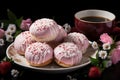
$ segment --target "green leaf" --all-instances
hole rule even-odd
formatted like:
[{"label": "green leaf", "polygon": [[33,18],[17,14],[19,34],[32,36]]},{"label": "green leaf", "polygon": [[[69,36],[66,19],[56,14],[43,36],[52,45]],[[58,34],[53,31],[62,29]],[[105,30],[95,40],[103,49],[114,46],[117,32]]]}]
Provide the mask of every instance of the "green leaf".
[{"label": "green leaf", "polygon": [[103,61],[102,62],[99,66],[102,72],[106,67],[107,61],[105,60]]},{"label": "green leaf", "polygon": [[95,58],[90,57],[91,64],[97,66],[98,66],[99,60]]},{"label": "green leaf", "polygon": [[8,17],[10,21],[14,22],[17,18],[15,14],[11,11],[8,9],[7,12]]},{"label": "green leaf", "polygon": [[14,38],[23,31],[21,30],[17,30],[14,36]]},{"label": "green leaf", "polygon": [[2,60],[4,61],[13,62],[13,59],[12,58],[8,58],[6,55],[4,59]]},{"label": "green leaf", "polygon": [[106,61],[102,61],[104,62],[102,63],[104,68],[105,68],[108,61],[104,60]]},{"label": "green leaf", "polygon": [[20,26],[20,25],[23,19],[23,17],[21,17],[15,21],[16,24],[19,28]]}]

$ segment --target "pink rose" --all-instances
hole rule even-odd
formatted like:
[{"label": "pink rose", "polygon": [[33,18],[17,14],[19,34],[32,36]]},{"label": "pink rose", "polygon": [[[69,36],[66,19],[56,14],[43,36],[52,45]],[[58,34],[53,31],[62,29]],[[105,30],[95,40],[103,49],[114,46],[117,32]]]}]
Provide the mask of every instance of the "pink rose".
[{"label": "pink rose", "polygon": [[20,27],[22,30],[29,30],[29,28],[32,23],[31,19],[29,18],[25,20],[22,20]]},{"label": "pink rose", "polygon": [[0,39],[4,37],[5,33],[6,32],[2,29],[0,29]]},{"label": "pink rose", "polygon": [[119,62],[120,60],[120,48],[115,48],[117,49],[113,49],[111,53],[111,59],[113,64],[115,64]]},{"label": "pink rose", "polygon": [[113,39],[106,33],[102,33],[104,34],[100,35],[100,41],[104,43],[108,43],[112,44],[113,43]]},{"label": "pink rose", "polygon": [[120,46],[120,41],[117,41],[116,44],[118,46]]}]

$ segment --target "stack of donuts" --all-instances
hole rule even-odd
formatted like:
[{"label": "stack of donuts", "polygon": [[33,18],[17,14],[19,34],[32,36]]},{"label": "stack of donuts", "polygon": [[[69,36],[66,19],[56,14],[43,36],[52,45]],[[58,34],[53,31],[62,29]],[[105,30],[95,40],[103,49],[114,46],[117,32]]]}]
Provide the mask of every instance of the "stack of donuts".
[{"label": "stack of donuts", "polygon": [[20,33],[15,39],[14,43],[14,47],[18,54],[19,54],[25,57],[28,62],[31,66],[37,66],[37,67],[41,66],[45,66],[49,64],[53,61],[54,61],[59,65],[63,67],[69,67],[74,66],[80,64],[81,60],[83,56],[83,55],[86,51],[89,46],[89,41],[85,35],[84,34],[75,32],[67,33],[61,25],[57,24],[57,22],[55,20],[47,18],[41,18],[32,23],[29,29],[29,31],[25,31]]}]

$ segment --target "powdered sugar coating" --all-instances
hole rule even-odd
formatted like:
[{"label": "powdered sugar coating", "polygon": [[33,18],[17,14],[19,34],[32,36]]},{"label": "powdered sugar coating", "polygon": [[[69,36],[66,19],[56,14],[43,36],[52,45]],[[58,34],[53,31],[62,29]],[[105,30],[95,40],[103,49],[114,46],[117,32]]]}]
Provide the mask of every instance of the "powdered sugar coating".
[{"label": "powdered sugar coating", "polygon": [[32,44],[26,49],[25,56],[26,60],[27,58],[27,62],[28,60],[30,64],[34,64],[37,65],[42,64],[47,61],[53,58],[53,50],[48,44],[39,42],[36,42]]},{"label": "powdered sugar coating", "polygon": [[17,51],[18,53],[24,55],[26,48],[31,44],[35,42],[36,42],[32,37],[32,36],[29,31],[27,31],[20,33],[15,39],[14,43],[14,47]]},{"label": "powdered sugar coating", "polygon": [[76,65],[80,63],[82,58],[82,53],[74,43],[68,42],[64,42],[66,43],[63,43],[57,46],[54,50],[54,54],[55,58],[61,62],[66,63],[64,64]]},{"label": "powdered sugar coating", "polygon": [[72,32],[73,33],[69,33],[67,37],[65,39],[66,42],[71,42],[75,43],[82,52],[83,53],[85,53],[87,49],[89,46],[89,41],[87,37],[83,34],[82,33]]},{"label": "powdered sugar coating", "polygon": [[59,30],[57,23],[53,20],[51,19],[45,18],[41,18],[43,19],[39,19],[34,22],[30,27],[30,29],[29,29],[31,34],[35,37],[37,41],[42,41],[42,42],[46,41],[50,41],[55,39],[58,34]]}]

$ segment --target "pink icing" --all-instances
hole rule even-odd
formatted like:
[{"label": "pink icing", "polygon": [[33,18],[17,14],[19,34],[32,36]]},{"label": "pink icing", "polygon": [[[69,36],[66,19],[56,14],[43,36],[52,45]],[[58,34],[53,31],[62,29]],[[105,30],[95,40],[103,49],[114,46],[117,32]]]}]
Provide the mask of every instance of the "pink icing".
[{"label": "pink icing", "polygon": [[65,41],[70,42],[71,42],[75,43],[82,52],[83,53],[85,53],[89,45],[89,41],[85,35],[81,33],[73,32],[71,33],[69,33],[67,37],[66,36]]},{"label": "pink icing", "polygon": [[74,43],[66,42],[64,43],[63,43],[57,46],[54,50],[54,54],[55,58],[61,62],[66,63],[64,64],[76,65],[80,63],[82,58],[82,54],[80,50],[78,48]]},{"label": "pink icing", "polygon": [[26,49],[30,44],[35,42],[35,41],[32,37],[32,36],[29,31],[27,31],[20,33],[15,39],[14,43],[14,47],[17,51],[19,53],[23,55],[24,55]]},{"label": "pink icing", "polygon": [[30,63],[39,64],[43,63],[53,58],[53,50],[48,44],[39,42],[36,42],[32,44],[27,48],[25,53],[25,57]]},{"label": "pink icing", "polygon": [[58,42],[64,39],[67,35],[67,33],[61,25],[58,25],[59,29],[59,32],[55,40],[56,41]]},{"label": "pink icing", "polygon": [[43,19],[39,19],[34,22],[30,27],[30,33],[37,38],[37,40],[44,42],[45,41],[50,41],[55,39],[58,34],[59,30],[57,23],[53,20],[51,19],[45,18],[41,18]]}]

